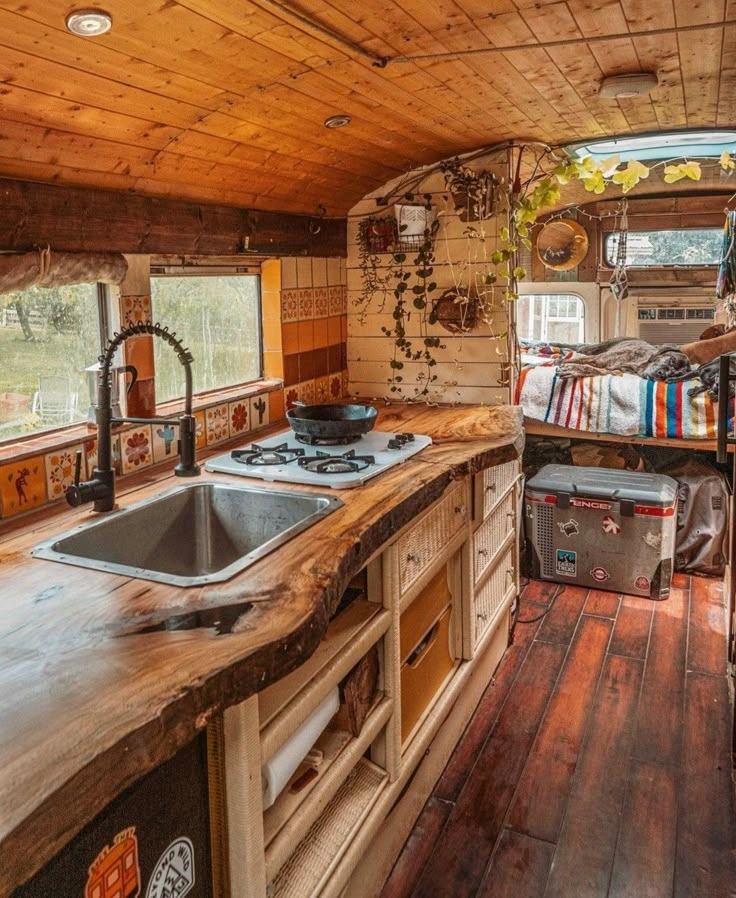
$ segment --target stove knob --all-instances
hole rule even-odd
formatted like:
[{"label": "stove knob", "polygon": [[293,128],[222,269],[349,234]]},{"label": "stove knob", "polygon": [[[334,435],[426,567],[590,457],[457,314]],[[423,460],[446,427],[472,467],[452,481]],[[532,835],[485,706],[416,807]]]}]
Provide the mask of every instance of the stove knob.
[{"label": "stove knob", "polygon": [[401,434],[400,435],[404,442],[414,442],[415,438],[414,434],[406,432]]},{"label": "stove knob", "polygon": [[401,448],[401,443],[396,439],[391,438],[388,442],[387,449],[394,450]]}]

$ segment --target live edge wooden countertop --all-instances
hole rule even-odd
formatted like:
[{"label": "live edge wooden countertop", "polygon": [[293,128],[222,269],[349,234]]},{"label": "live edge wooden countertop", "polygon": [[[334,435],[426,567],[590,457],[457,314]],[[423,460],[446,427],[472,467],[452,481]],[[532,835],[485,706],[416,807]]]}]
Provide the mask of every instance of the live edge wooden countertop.
[{"label": "live edge wooden countertop", "polygon": [[[40,869],[118,794],[184,747],[214,716],[293,670],[314,651],[349,580],[384,543],[441,495],[451,481],[517,457],[524,443],[520,409],[469,407],[446,409],[399,405],[380,409],[378,429],[430,434],[437,441],[415,457],[357,489],[339,491],[344,506],[231,580],[201,588],[178,588],[29,557],[34,544],[91,518],[87,508],[36,517],[0,534],[0,896],[6,896]],[[172,617],[241,604],[247,609],[231,631],[220,635],[203,620],[201,627],[176,631],[154,628]],[[119,497],[121,507],[189,481],[176,480],[167,470],[121,485]],[[283,490],[284,485],[204,473],[201,479],[227,480]]]}]

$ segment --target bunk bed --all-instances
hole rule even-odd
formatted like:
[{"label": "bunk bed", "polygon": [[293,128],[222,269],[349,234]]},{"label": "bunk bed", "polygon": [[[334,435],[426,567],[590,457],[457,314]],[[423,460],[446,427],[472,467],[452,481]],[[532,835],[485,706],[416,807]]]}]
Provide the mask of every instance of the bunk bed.
[{"label": "bunk bed", "polygon": [[564,357],[555,346],[522,346],[522,365],[516,387],[515,402],[523,408],[527,433],[536,436],[634,443],[712,451],[716,450],[717,404],[706,391],[690,396],[690,391],[701,382],[697,379],[673,383],[650,381],[632,374],[608,375],[562,379],[557,375],[557,364]]}]

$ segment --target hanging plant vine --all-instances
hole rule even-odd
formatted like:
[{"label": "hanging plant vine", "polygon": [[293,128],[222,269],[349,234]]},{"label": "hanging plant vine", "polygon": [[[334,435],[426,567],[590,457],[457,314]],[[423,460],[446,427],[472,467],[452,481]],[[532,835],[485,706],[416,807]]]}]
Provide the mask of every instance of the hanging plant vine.
[{"label": "hanging plant vine", "polygon": [[[391,375],[388,389],[395,394],[403,388],[405,362],[420,363],[424,368],[417,376],[418,385],[414,389],[414,399],[427,397],[433,384],[438,380],[434,369],[438,363],[432,351],[445,347],[440,338],[429,334],[429,326],[437,323],[433,300],[433,295],[438,288],[434,276],[435,252],[433,248],[440,221],[436,219],[425,229],[410,267],[406,252],[400,251],[393,254],[394,306],[392,313],[393,324],[389,327],[382,326],[380,331],[393,340],[393,356],[390,362]],[[408,325],[412,318],[419,323],[419,338],[408,336]],[[424,194],[424,207],[428,212],[432,210],[431,194]],[[410,203],[415,199],[412,193],[405,197]],[[401,243],[401,227],[399,233],[399,247]]]},{"label": "hanging plant vine", "polygon": [[[461,336],[468,331],[465,312],[472,298],[474,319],[487,324],[492,339],[498,340],[508,335],[494,332],[494,314],[518,299],[517,283],[526,277],[526,270],[517,262],[521,245],[531,250],[531,231],[545,211],[559,206],[565,186],[576,180],[591,195],[599,196],[612,187],[627,195],[656,168],[662,168],[664,183],[671,184],[686,178],[699,182],[703,173],[698,160],[672,159],[648,165],[632,159],[622,163],[620,155],[597,161],[592,157],[573,158],[547,147],[537,154],[531,175],[523,181],[520,175],[526,146],[519,147],[513,179],[506,185],[488,170],[475,171],[456,157],[439,165],[456,214],[465,222],[466,258],[456,263],[448,251],[449,268],[455,287],[455,302],[462,306],[457,316],[455,333]],[[368,228],[388,218],[366,218],[359,226],[359,264],[361,275],[361,292],[355,303],[360,307],[359,318],[363,322],[372,302],[379,298],[378,311],[384,311],[392,296],[391,326],[381,326],[381,332],[393,341],[389,390],[395,394],[406,389],[405,363],[419,363],[424,369],[418,374],[413,399],[428,398],[432,386],[437,383],[435,350],[447,348],[439,337],[429,335],[429,328],[438,322],[436,302],[438,287],[435,277],[435,241],[441,222],[437,216],[411,254],[402,247],[401,226],[386,268],[381,267],[386,257],[368,240]],[[500,229],[497,240],[486,232],[483,220],[506,213],[507,225]],[[724,151],[718,163],[729,176],[736,168],[736,157]],[[409,322],[418,321],[419,337],[409,336]],[[430,210],[433,196],[424,193],[424,206]],[[406,193],[403,199],[412,204],[415,200],[414,193]],[[427,173],[413,182],[418,187]],[[439,291],[447,301],[447,289]]]}]

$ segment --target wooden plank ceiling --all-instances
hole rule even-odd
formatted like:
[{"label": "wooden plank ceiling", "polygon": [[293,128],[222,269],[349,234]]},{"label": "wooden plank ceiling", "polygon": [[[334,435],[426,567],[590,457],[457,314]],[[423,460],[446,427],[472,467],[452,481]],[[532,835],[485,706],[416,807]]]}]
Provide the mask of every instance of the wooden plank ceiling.
[{"label": "wooden plank ceiling", "polygon": [[[417,164],[514,137],[552,142],[663,129],[736,124],[736,28],[722,25],[736,19],[736,0],[392,0],[306,0],[280,5],[273,0],[100,0],[115,20],[111,33],[98,38],[78,38],[65,31],[65,15],[86,4],[59,0],[18,0],[0,3],[0,176],[59,182],[248,207],[314,214],[323,205],[330,216],[341,215],[366,193]],[[642,69],[659,72],[660,85],[649,98],[601,100],[596,93],[602,76]],[[378,69],[364,54],[293,17],[295,10],[379,57],[430,55],[497,47],[511,49],[396,63]],[[323,127],[325,117],[349,112],[353,124],[339,131]],[[550,42],[572,40],[582,42],[549,47]]]}]

